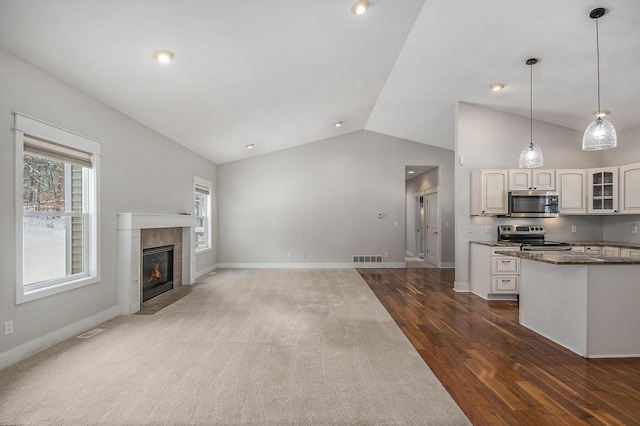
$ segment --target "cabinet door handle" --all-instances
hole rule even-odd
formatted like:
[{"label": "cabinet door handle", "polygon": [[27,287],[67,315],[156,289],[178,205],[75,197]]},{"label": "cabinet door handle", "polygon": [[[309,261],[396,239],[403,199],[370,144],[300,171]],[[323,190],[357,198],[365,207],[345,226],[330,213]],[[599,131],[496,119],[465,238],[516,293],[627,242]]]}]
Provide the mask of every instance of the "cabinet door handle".
[{"label": "cabinet door handle", "polygon": [[500,262],[505,263],[511,263],[511,261],[509,260],[503,260]]},{"label": "cabinet door handle", "polygon": [[505,279],[500,280],[504,283],[504,282],[508,282],[511,280]]}]

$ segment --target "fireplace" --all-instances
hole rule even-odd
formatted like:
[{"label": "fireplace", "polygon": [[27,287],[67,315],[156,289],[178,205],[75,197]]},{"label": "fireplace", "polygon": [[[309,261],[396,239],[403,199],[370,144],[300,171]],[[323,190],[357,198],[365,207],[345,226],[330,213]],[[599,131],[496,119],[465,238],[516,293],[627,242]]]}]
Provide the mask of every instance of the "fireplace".
[{"label": "fireplace", "polygon": [[174,279],[173,275],[174,269],[174,245],[160,246],[162,247],[147,248],[143,250],[142,273],[143,286],[142,287],[142,301],[144,302],[174,288]]}]

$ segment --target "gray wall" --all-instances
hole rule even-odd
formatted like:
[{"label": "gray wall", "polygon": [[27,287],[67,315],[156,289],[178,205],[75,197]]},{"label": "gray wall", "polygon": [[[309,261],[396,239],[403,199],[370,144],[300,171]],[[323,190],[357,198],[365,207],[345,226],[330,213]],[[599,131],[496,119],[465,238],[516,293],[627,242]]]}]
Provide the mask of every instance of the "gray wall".
[{"label": "gray wall", "polygon": [[[210,162],[55,78],[0,49],[0,179],[4,184],[0,186],[0,284],[0,324],[9,319],[14,321],[14,334],[0,337],[0,356],[10,350],[64,329],[109,310],[117,305],[116,258],[117,212],[159,213],[193,212],[193,175],[197,174],[216,183],[216,166]],[[13,111],[18,111],[102,142],[100,225],[101,238],[100,245],[102,279],[100,283],[15,306],[15,239],[14,212],[14,168]],[[216,264],[215,250],[198,260],[203,268]]]},{"label": "gray wall", "polygon": [[[219,266],[303,266],[343,265],[351,262],[351,255],[390,254],[385,262],[405,262],[405,166],[419,164],[439,166],[441,220],[453,222],[453,151],[438,148],[363,130],[348,134],[253,158],[218,166],[219,198]],[[453,232],[451,227],[443,233],[443,261],[453,261]],[[377,218],[377,213],[384,213],[384,219]]]},{"label": "gray wall", "polygon": [[[415,201],[415,193],[430,189],[435,189],[438,185],[439,169],[436,168],[406,181],[406,233],[405,237],[406,241],[405,249],[406,253],[413,256],[417,255],[416,250],[416,229],[415,224],[416,220]],[[451,256],[449,257],[453,260]]]},{"label": "gray wall", "polygon": [[[547,219],[515,219],[470,216],[470,174],[472,170],[487,168],[518,168],[518,161],[521,150],[530,140],[530,122],[528,118],[502,112],[466,103],[459,102],[456,114],[456,162],[460,155],[464,156],[464,165],[456,165],[455,178],[456,264],[456,288],[462,290],[468,289],[469,281],[469,241],[495,241],[497,233],[497,225],[504,223],[540,223],[546,227],[548,240],[601,240],[603,236],[603,218],[591,216],[576,216]],[[582,132],[534,120],[534,143],[539,145],[543,152],[545,168],[580,168],[601,167],[603,163],[603,152],[586,152],[581,150]],[[571,233],[571,225],[576,225],[578,232]],[[484,228],[490,225],[490,232],[486,233]]]}]

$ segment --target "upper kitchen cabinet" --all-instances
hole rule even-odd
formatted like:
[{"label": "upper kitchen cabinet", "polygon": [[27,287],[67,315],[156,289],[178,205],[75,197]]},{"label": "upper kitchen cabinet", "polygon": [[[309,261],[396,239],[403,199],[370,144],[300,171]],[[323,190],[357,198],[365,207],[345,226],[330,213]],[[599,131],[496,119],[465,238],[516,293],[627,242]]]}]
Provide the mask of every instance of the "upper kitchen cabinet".
[{"label": "upper kitchen cabinet", "polygon": [[555,190],[555,175],[554,170],[536,169],[509,169],[508,172],[509,181],[508,188],[510,191],[517,190]]},{"label": "upper kitchen cabinet", "polygon": [[640,163],[638,163],[619,167],[619,177],[620,181],[619,201],[620,213],[625,214],[640,214]]},{"label": "upper kitchen cabinet", "polygon": [[589,214],[618,214],[618,167],[606,167],[608,168],[591,169],[587,170],[588,174],[588,201],[587,210]]},{"label": "upper kitchen cabinet", "polygon": [[509,174],[507,169],[494,169],[488,170],[474,170],[471,174],[471,202],[470,209],[471,215],[505,215],[508,213],[507,200],[508,176]]},{"label": "upper kitchen cabinet", "polygon": [[555,174],[556,187],[559,195],[559,214],[587,214],[587,171],[583,169],[556,169]]}]

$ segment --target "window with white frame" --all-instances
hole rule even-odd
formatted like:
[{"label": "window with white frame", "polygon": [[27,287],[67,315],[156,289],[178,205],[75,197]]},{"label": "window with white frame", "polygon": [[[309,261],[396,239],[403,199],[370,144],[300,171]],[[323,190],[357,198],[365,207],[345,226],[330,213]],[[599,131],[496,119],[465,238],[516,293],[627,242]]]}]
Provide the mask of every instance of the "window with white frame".
[{"label": "window with white frame", "polygon": [[211,249],[211,220],[210,216],[211,212],[211,182],[201,178],[196,177],[194,178],[195,208],[195,244],[196,252]]},{"label": "window with white frame", "polygon": [[21,167],[16,167],[16,193],[18,197],[16,204],[19,209],[17,228],[20,236],[16,243],[20,266],[17,272],[17,302],[20,303],[90,284],[99,281],[97,249],[98,245],[97,190],[100,144],[95,141],[26,116],[16,113],[16,161]]}]

